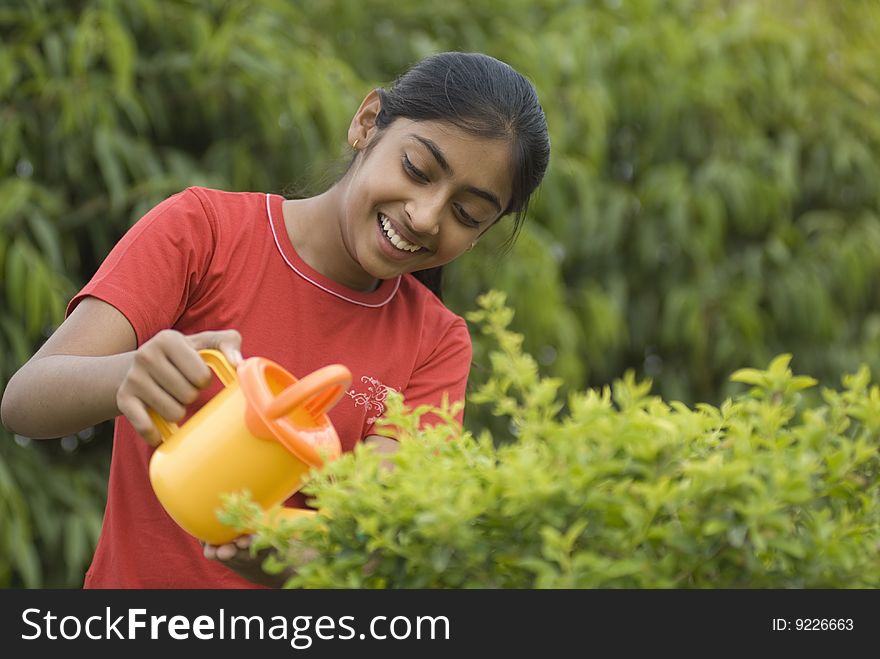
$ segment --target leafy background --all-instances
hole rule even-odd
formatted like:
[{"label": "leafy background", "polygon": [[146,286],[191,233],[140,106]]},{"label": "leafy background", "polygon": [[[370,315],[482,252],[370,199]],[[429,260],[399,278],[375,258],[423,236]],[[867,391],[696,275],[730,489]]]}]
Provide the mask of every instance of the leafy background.
[{"label": "leafy background", "polygon": [[[656,392],[669,400],[719,402],[730,394],[729,373],[792,352],[794,368],[831,384],[864,362],[875,371],[880,363],[880,291],[873,284],[880,272],[878,147],[880,143],[880,73],[872,40],[880,27],[879,3],[824,0],[543,0],[414,2],[397,0],[299,2],[226,0],[4,0],[0,13],[0,386],[62,320],[64,305],[126,229],[153,204],[191,184],[302,195],[329,185],[345,160],[345,127],[362,97],[425,55],[442,50],[479,50],[505,60],[533,80],[544,103],[554,145],[551,166],[518,242],[506,253],[504,227],[451,267],[446,284],[448,305],[462,314],[490,287],[508,292],[517,330],[545,373],[573,391],[606,384],[628,369],[654,380]],[[100,527],[109,457],[108,423],[53,442],[40,443],[0,433],[0,585],[78,587]],[[466,423],[504,436],[504,419],[474,405]],[[486,378],[490,345],[475,335],[474,388]]]}]

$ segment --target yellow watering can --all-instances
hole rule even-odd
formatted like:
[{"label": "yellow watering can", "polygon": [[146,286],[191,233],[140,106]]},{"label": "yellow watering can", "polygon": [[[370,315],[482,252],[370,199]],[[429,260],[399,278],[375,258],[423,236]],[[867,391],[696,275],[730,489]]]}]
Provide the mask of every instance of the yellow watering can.
[{"label": "yellow watering can", "polygon": [[[221,495],[248,490],[255,501],[266,509],[282,503],[301,488],[310,469],[319,467],[341,455],[340,440],[326,413],[344,394],[351,382],[351,373],[346,367],[336,364],[319,369],[299,380],[274,361],[258,357],[246,359],[235,369],[218,350],[202,350],[198,353],[224,385],[223,389],[179,427],[150,411],[163,439],[150,459],[149,476],[157,498],[177,524],[196,538],[212,544],[225,544],[241,534],[217,519],[217,511],[222,505]],[[312,512],[291,508],[281,508],[281,517],[300,516]]]}]

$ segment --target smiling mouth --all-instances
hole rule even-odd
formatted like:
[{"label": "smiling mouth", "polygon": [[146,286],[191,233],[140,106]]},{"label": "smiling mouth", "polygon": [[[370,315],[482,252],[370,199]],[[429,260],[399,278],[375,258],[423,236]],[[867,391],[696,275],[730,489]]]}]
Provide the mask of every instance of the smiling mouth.
[{"label": "smiling mouth", "polygon": [[423,249],[419,246],[411,243],[407,241],[395,231],[389,219],[384,214],[379,213],[377,217],[380,226],[384,234],[390,243],[397,249],[403,252],[415,253]]}]

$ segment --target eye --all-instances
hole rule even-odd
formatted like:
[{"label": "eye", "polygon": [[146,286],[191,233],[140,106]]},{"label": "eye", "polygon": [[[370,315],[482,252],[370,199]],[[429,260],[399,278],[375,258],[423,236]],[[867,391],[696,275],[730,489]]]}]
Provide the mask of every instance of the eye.
[{"label": "eye", "polygon": [[403,165],[404,168],[411,177],[418,182],[425,183],[429,182],[428,177],[420,170],[412,164],[407,155],[404,155],[402,159]]},{"label": "eye", "polygon": [[480,222],[469,215],[460,204],[455,204],[454,206],[457,214],[462,222],[467,226],[471,227],[475,227],[479,226]]}]

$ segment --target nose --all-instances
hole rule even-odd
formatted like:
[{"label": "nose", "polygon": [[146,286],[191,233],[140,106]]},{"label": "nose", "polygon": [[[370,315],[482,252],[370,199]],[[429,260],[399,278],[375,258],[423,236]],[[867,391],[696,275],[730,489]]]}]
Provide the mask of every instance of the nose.
[{"label": "nose", "polygon": [[427,198],[417,200],[413,200],[405,204],[404,210],[408,217],[412,230],[423,235],[436,235],[439,231],[443,210],[442,203],[439,199]]}]

